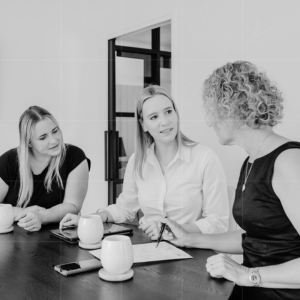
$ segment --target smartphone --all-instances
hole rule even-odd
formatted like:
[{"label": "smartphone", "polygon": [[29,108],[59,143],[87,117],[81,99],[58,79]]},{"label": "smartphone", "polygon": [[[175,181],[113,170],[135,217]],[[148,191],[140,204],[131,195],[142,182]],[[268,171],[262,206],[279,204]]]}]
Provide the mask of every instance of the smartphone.
[{"label": "smartphone", "polygon": [[65,276],[84,272],[96,269],[100,269],[102,266],[101,261],[97,259],[91,259],[77,262],[73,262],[65,264],[57,265],[54,268],[54,270]]},{"label": "smartphone", "polygon": [[71,227],[69,228],[63,228],[62,230],[58,229],[54,230],[50,230],[50,233],[56,237],[57,237],[67,242],[72,243],[78,243],[79,237],[78,239],[77,227]]},{"label": "smartphone", "polygon": [[[50,233],[56,237],[57,237],[67,242],[72,243],[77,243],[79,239],[77,231],[77,227],[73,227],[71,228],[63,228],[62,230],[58,229],[54,230],[50,230]],[[118,234],[122,234],[129,235],[133,233],[133,229],[114,224],[110,224],[104,223],[104,237],[109,235]]]}]

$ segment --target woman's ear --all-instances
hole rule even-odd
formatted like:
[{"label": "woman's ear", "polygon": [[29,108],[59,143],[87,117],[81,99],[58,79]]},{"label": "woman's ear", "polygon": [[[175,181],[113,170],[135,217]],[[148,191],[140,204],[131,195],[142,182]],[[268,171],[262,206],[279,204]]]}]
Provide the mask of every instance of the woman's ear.
[{"label": "woman's ear", "polygon": [[139,119],[139,121],[141,125],[141,127],[142,127],[144,132],[147,132],[148,131],[145,126],[143,122],[143,120]]}]

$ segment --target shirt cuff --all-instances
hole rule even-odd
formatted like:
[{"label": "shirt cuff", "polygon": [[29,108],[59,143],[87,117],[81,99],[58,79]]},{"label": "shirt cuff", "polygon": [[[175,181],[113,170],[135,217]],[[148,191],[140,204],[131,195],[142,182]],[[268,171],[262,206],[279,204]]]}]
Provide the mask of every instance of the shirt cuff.
[{"label": "shirt cuff", "polygon": [[197,225],[201,232],[201,233],[206,234],[210,234],[219,233],[219,231],[216,226],[213,226],[209,220],[206,220],[206,217],[195,222],[193,223]]},{"label": "shirt cuff", "polygon": [[106,211],[110,213],[113,219],[113,222],[116,223],[122,223],[126,221],[126,218],[122,215],[118,209],[116,209],[116,205],[110,205],[112,206],[108,206],[107,209],[103,209],[103,211]]}]

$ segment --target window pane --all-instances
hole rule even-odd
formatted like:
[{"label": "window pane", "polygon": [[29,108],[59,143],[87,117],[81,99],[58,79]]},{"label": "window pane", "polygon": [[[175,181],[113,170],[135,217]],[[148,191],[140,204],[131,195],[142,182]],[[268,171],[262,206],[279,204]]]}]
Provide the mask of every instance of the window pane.
[{"label": "window pane", "polygon": [[160,50],[162,51],[166,51],[171,52],[171,24],[168,24],[161,27],[160,28]]},{"label": "window pane", "polygon": [[[144,86],[144,60],[140,59],[124,57],[116,57],[116,129],[119,133],[119,179],[123,179],[124,177],[125,170],[128,160],[134,151],[134,130],[135,120],[134,116],[135,108],[135,104],[137,97],[143,88]],[[124,116],[120,115],[125,112]]]},{"label": "window pane", "polygon": [[171,88],[171,69],[160,68],[160,74],[161,86],[166,89],[169,93],[172,93]]},{"label": "window pane", "polygon": [[126,46],[131,47],[142,48],[147,49],[151,49],[151,30],[147,30],[140,32],[126,35],[119,37],[116,40],[116,45]]}]

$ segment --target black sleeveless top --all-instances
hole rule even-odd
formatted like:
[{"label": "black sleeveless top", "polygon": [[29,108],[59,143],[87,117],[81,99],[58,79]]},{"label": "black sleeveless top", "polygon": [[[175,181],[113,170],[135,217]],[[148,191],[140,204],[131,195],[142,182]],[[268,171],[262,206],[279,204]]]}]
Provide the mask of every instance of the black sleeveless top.
[{"label": "black sleeveless top", "polygon": [[[243,265],[247,267],[260,267],[280,264],[300,257],[300,236],[285,213],[280,200],[275,193],[272,186],[272,180],[275,162],[278,156],[285,150],[296,148],[300,149],[300,142],[287,142],[268,154],[255,160],[246,183],[245,191],[241,191],[244,183],[248,158],[244,162],[241,170],[236,192],[233,208],[233,215],[238,225],[247,232],[242,235],[243,261]],[[277,289],[253,287],[242,287],[235,285],[230,299],[254,300],[261,299],[266,300],[270,299],[274,300],[279,299],[300,299],[300,289]],[[250,167],[248,163],[248,171]]]}]

